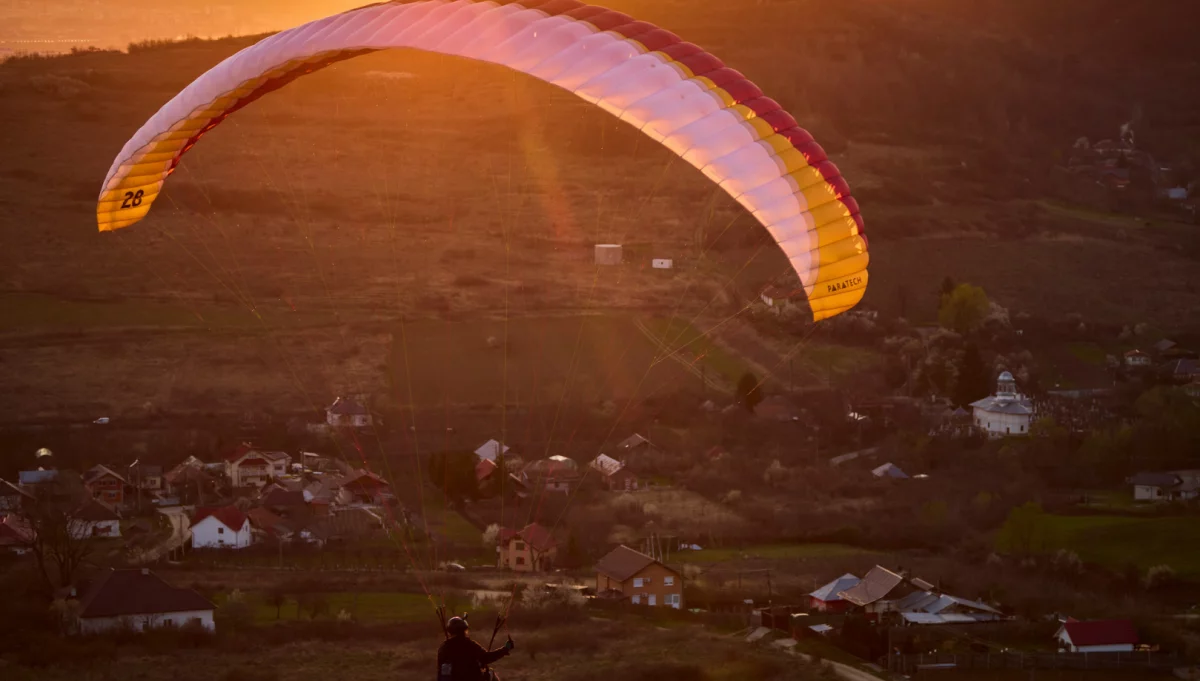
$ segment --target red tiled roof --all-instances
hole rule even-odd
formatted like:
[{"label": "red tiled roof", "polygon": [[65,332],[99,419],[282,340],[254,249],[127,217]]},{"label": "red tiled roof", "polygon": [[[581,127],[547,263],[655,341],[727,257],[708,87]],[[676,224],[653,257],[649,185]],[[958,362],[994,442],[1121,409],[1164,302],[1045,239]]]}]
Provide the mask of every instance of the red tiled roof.
[{"label": "red tiled roof", "polygon": [[281,517],[264,508],[257,508],[249,511],[247,515],[253,527],[273,534],[277,534],[277,528],[285,521]]},{"label": "red tiled roof", "polygon": [[191,522],[193,526],[197,524],[210,516],[214,517],[228,528],[236,531],[241,529],[247,520],[246,514],[234,505],[229,505],[218,507],[207,507],[197,508]]},{"label": "red tiled roof", "polygon": [[549,530],[537,523],[531,523],[521,530],[517,531],[508,528],[504,528],[500,531],[499,538],[500,543],[506,543],[515,538],[519,538],[526,542],[534,549],[540,552],[545,552],[555,548],[557,544]]},{"label": "red tiled roof", "polygon": [[228,462],[232,462],[236,461],[246,454],[254,449],[254,447],[251,443],[243,442],[232,451],[224,456],[224,459]]},{"label": "red tiled roof", "polygon": [[354,485],[361,487],[390,487],[389,483],[380,476],[372,472],[360,469],[341,482],[341,487],[347,487]]},{"label": "red tiled roof", "polygon": [[193,611],[211,611],[216,607],[209,601],[191,589],[178,588],[170,585],[148,570],[136,569],[110,569],[91,585],[82,600],[79,617],[83,618],[154,614]]},{"label": "red tiled roof", "polygon": [[1091,646],[1125,644],[1138,644],[1138,638],[1132,622],[1128,620],[1105,620],[1101,621],[1088,621],[1068,622],[1062,625],[1074,646]]},{"label": "red tiled roof", "polygon": [[619,582],[625,582],[649,566],[657,562],[654,558],[621,544],[599,560],[596,566],[597,571]]}]

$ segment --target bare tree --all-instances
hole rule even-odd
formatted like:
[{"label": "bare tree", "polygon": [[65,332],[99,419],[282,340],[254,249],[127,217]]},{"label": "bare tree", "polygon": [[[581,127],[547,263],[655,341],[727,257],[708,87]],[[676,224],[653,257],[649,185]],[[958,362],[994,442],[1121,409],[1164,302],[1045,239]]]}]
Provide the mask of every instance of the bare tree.
[{"label": "bare tree", "polygon": [[57,588],[71,585],[77,571],[93,550],[94,544],[88,523],[78,517],[78,513],[89,497],[78,476],[61,471],[55,480],[41,483],[34,492],[34,499],[22,513],[29,529],[25,545],[34,556],[38,569],[48,590],[52,592]]}]

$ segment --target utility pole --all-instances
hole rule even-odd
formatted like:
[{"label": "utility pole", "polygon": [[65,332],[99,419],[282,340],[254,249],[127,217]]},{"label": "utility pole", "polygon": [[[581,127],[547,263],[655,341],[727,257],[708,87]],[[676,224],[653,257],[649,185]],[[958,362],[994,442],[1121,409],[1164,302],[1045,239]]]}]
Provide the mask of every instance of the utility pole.
[{"label": "utility pole", "polygon": [[771,573],[769,569],[766,574],[767,579],[768,593],[768,607],[772,606],[773,602],[773,590],[772,588]]}]

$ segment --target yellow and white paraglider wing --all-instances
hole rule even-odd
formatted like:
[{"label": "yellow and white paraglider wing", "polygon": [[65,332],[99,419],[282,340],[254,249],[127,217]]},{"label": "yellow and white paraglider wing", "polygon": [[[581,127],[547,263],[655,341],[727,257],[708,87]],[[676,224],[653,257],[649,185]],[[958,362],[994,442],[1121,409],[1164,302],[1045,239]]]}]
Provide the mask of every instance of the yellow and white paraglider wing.
[{"label": "yellow and white paraglider wing", "polygon": [[746,78],[709,53],[667,31],[617,12],[571,0],[520,0],[513,2],[462,0],[423,0],[375,4],[322,19],[274,35],[233,55],[197,79],[159,110],[125,145],[106,176],[97,207],[98,229],[109,232],[142,220],[182,157],[203,135],[241,107],[303,75],[342,60],[377,50],[408,48],[464,57],[506,66],[566,89],[629,123],[694,165],[749,210],[781,246],[799,277],[816,321],[844,312],[860,301],[866,289],[869,257],[861,216],[844,179],[816,142],[783,109]]}]

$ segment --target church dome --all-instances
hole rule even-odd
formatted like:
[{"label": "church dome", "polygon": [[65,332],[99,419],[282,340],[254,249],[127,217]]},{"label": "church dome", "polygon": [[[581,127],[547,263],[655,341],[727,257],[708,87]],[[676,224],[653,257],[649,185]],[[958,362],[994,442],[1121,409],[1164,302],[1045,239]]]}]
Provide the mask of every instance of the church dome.
[{"label": "church dome", "polygon": [[1013,381],[1015,380],[1012,374],[1008,371],[1004,371],[998,376],[998,381]]}]

